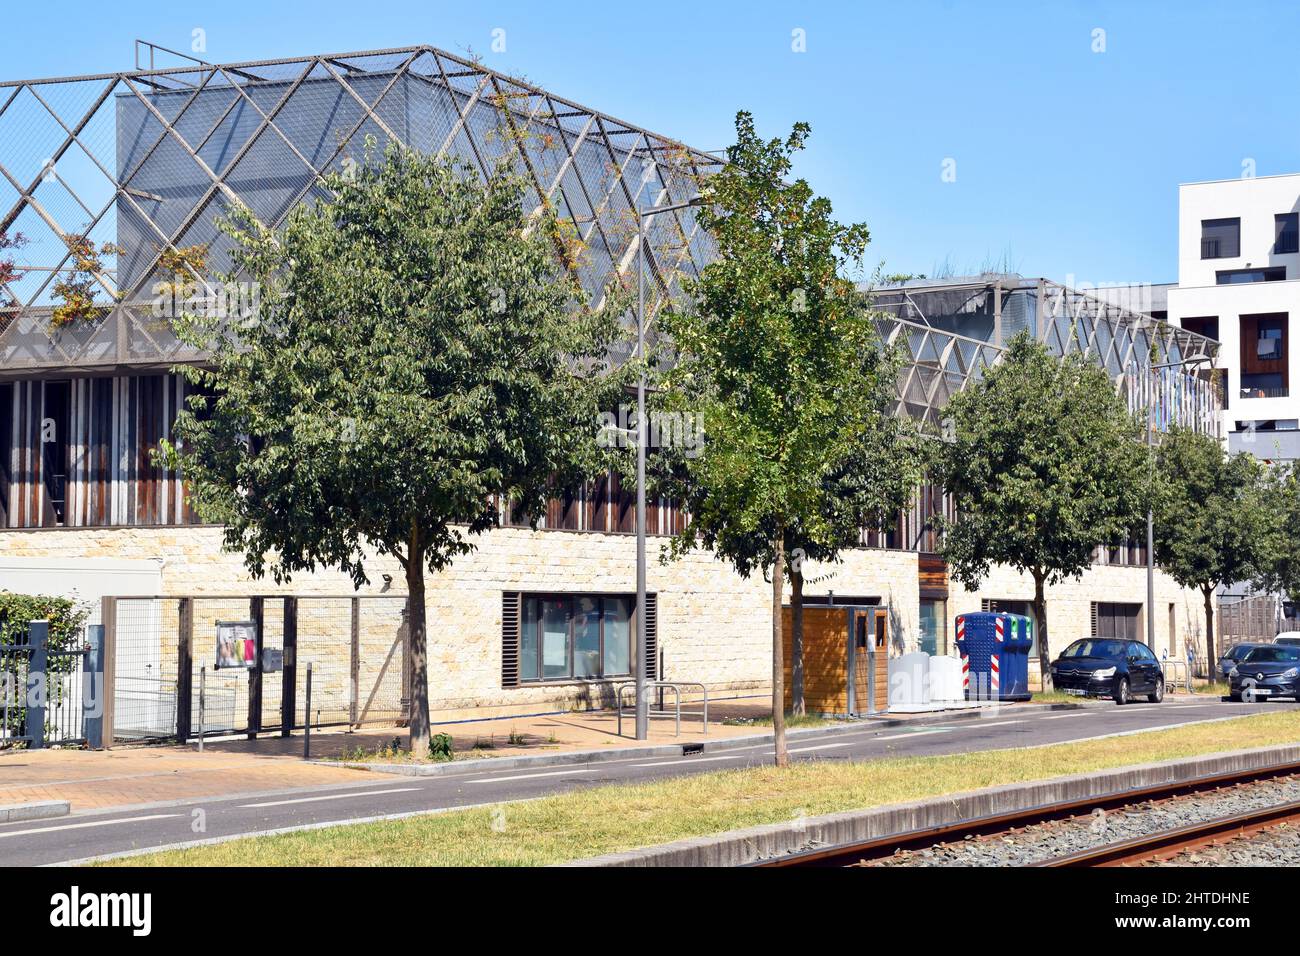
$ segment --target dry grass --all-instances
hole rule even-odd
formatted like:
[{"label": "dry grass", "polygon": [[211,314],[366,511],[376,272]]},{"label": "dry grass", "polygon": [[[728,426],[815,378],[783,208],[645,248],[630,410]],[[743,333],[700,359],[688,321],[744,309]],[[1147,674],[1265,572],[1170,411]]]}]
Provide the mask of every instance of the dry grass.
[{"label": "dry grass", "polygon": [[224,866],[251,865],[352,866],[540,865],[773,822],[1005,784],[1227,750],[1296,742],[1300,737],[1300,712],[1288,711],[1122,737],[1034,748],[932,757],[891,758],[857,763],[827,762],[800,763],[780,772],[773,768],[725,771],[645,784],[608,786],[498,807],[456,811],[397,821],[343,826],[134,857],[114,862],[121,865]]}]

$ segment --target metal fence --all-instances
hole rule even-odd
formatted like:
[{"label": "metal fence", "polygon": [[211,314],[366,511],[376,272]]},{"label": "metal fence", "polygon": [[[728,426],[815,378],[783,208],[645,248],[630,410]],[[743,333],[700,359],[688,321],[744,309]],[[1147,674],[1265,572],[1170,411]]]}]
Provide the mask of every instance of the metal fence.
[{"label": "metal fence", "polygon": [[1279,632],[1300,630],[1300,621],[1284,613],[1285,602],[1280,601],[1273,595],[1255,595],[1250,597],[1219,601],[1217,607],[1217,627],[1221,652],[1241,642],[1270,642]]},{"label": "metal fence", "polygon": [[[200,726],[199,689],[201,671],[205,688],[202,722],[205,735],[288,732],[305,724],[306,664],[313,664],[312,724],[319,725],[400,724],[407,719],[409,697],[406,596],[167,596],[106,598],[100,616],[112,626],[114,736],[119,739],[190,738]],[[218,667],[217,624],[248,623],[256,637],[257,654],[249,667]]]},{"label": "metal fence", "polygon": [[47,621],[32,623],[22,642],[0,642],[0,750],[20,746],[37,749],[47,746],[80,744],[86,741],[88,722],[102,712],[103,698],[87,664],[91,649],[83,632],[71,641],[50,643]]}]

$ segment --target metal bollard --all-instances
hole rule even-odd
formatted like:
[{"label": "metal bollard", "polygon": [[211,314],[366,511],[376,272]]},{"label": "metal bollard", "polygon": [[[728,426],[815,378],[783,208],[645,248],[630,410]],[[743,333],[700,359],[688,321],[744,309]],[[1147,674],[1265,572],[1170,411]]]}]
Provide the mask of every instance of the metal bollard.
[{"label": "metal bollard", "polygon": [[200,668],[198,728],[198,750],[201,754],[204,749],[205,710],[206,702],[206,663]]},{"label": "metal bollard", "polygon": [[304,711],[305,719],[304,749],[303,760],[310,759],[311,722],[311,697],[313,665],[310,661],[307,665],[305,683],[305,707]]}]

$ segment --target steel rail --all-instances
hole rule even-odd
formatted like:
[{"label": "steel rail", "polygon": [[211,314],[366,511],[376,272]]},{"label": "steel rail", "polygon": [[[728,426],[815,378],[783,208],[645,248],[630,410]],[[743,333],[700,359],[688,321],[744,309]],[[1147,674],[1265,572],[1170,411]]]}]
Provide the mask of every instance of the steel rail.
[{"label": "steel rail", "polygon": [[1038,867],[1090,867],[1121,866],[1167,858],[1188,850],[1201,848],[1223,839],[1244,837],[1284,822],[1300,819],[1300,800],[1229,815],[1168,830],[1114,842],[1034,863]]},{"label": "steel rail", "polygon": [[[818,848],[755,862],[749,866],[761,868],[792,867],[841,867],[868,860],[885,858],[900,850],[928,847],[937,843],[1006,832],[1044,822],[1077,816],[1098,809],[1115,809],[1134,804],[1183,796],[1239,784],[1256,782],[1300,773],[1300,761],[1293,761],[1247,770],[1201,776],[1178,782],[1118,791],[959,821],[954,823],[899,832],[868,840]],[[1071,856],[1051,860],[1051,865],[1066,865]],[[1290,812],[1300,818],[1300,804],[1295,804]],[[1230,829],[1229,818],[1221,818],[1221,822]]]}]

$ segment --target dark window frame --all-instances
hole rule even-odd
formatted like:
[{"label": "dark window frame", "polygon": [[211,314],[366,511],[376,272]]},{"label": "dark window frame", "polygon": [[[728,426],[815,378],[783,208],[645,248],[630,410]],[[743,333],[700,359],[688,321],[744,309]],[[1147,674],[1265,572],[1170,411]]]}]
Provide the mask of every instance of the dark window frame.
[{"label": "dark window frame", "polygon": [[[1226,285],[1240,285],[1281,281],[1286,281],[1286,270],[1284,266],[1268,266],[1239,269],[1216,270],[1216,284],[1221,286]],[[1258,278],[1247,278],[1255,275]],[[1232,281],[1238,278],[1242,281]]]},{"label": "dark window frame", "polygon": [[[635,593],[611,592],[522,592],[519,596],[519,640],[520,654],[518,672],[518,686],[606,681],[629,679],[634,675],[636,660],[636,637],[638,633],[640,610],[637,605]],[[576,608],[581,599],[595,600],[600,602],[598,659],[600,672],[593,676],[575,676],[574,669]],[[548,601],[567,602],[566,620],[567,675],[547,677],[544,673],[543,617],[541,613],[541,604]],[[630,608],[628,623],[628,671],[616,674],[605,674],[606,620],[606,602],[625,600]],[[522,654],[524,642],[523,629],[528,618],[528,602],[536,602],[536,610],[532,624],[536,629],[535,653],[536,657],[536,677],[525,677]]]},{"label": "dark window frame", "polygon": [[[1201,220],[1201,259],[1219,259],[1238,258],[1240,254],[1240,240],[1241,220],[1239,216],[1222,218]],[[1218,235],[1207,236],[1207,230],[1217,228],[1229,228],[1235,230],[1235,240],[1230,247],[1225,242],[1226,236]]]},{"label": "dark window frame", "polygon": [[1300,212],[1275,213],[1275,240],[1272,254],[1279,255],[1300,254]]}]

